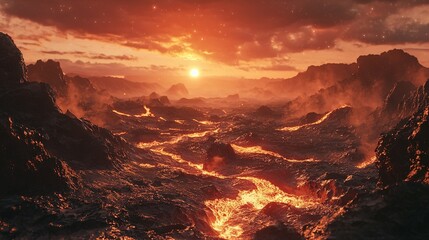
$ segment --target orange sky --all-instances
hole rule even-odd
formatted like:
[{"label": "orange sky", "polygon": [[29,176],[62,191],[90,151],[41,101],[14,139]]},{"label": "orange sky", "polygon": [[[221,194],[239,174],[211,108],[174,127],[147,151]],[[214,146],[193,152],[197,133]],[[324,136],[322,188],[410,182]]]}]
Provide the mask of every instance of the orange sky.
[{"label": "orange sky", "polygon": [[353,62],[359,55],[382,52],[394,48],[401,48],[418,57],[423,65],[429,66],[429,6],[428,1],[338,0],[315,1],[309,0],[273,0],[269,1],[253,0],[207,0],[121,1],[107,0],[77,1],[59,0],[0,0],[0,30],[12,36],[24,54],[27,64],[43,58],[61,60],[64,71],[89,75],[116,75],[144,81],[157,81],[161,79],[189,79],[188,70],[194,67],[200,68],[201,76],[223,76],[253,78],[267,77],[274,78],[290,77],[312,65],[318,65],[330,62]]}]

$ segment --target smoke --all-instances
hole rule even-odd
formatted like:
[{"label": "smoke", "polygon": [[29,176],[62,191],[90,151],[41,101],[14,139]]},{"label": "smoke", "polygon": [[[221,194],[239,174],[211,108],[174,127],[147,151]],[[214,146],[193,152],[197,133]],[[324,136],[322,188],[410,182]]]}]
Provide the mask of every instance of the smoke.
[{"label": "smoke", "polygon": [[66,92],[63,96],[57,97],[56,103],[60,108],[63,112],[69,111],[79,118],[84,118],[89,120],[93,123],[99,126],[104,126],[107,120],[106,112],[109,110],[109,106],[113,101],[110,95],[104,93],[99,91],[95,90],[87,79],[82,78],[78,77],[68,78]]}]

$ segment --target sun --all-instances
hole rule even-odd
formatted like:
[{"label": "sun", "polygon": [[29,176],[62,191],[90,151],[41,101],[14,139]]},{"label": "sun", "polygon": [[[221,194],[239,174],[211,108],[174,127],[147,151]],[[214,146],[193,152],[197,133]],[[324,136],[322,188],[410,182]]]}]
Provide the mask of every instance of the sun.
[{"label": "sun", "polygon": [[190,77],[194,78],[198,78],[200,76],[200,72],[198,68],[193,68],[191,69],[190,69],[189,73]]}]

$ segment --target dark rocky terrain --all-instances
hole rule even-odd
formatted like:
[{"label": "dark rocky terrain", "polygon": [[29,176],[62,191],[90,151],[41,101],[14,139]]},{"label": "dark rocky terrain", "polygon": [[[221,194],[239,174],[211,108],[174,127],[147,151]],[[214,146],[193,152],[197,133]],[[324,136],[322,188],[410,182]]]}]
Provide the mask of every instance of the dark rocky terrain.
[{"label": "dark rocky terrain", "polygon": [[[0,238],[11,239],[63,238],[80,239],[366,239],[427,239],[426,221],[428,217],[428,148],[429,82],[420,87],[420,75],[426,71],[415,58],[399,50],[359,58],[356,64],[312,67],[295,78],[297,86],[306,86],[311,83],[299,83],[299,79],[316,79],[322,85],[313,87],[316,92],[288,102],[260,104],[236,95],[223,98],[202,98],[171,100],[177,97],[146,92],[137,97],[120,99],[98,88],[104,83],[95,84],[88,78],[64,76],[59,64],[53,61],[41,62],[28,66],[28,76],[22,55],[8,35],[0,34],[0,41],[0,69]],[[375,105],[348,100],[360,97],[377,100]],[[181,86],[176,86],[172,95],[186,94]],[[368,91],[371,86],[377,86],[377,91]],[[302,106],[302,111],[294,111],[295,106]],[[354,92],[342,91],[352,87]],[[92,123],[103,124],[103,128]]]}]

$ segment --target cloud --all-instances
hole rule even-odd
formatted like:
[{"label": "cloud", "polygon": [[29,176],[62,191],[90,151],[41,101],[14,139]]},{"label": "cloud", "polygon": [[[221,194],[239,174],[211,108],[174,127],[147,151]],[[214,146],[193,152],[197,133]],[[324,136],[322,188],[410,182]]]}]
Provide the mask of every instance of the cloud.
[{"label": "cloud", "polygon": [[133,61],[138,60],[138,58],[134,56],[128,55],[114,55],[98,54],[88,53],[80,51],[57,51],[53,50],[55,51],[41,51],[41,53],[51,55],[72,55],[77,57],[90,59],[99,60],[110,60],[129,61]]},{"label": "cloud", "polygon": [[289,53],[336,48],[337,40],[375,44],[390,44],[428,42],[429,23],[425,21],[427,15],[424,11],[428,6],[428,1],[422,0],[407,1],[367,0],[327,0],[323,1],[305,0],[273,0],[269,1],[261,0],[233,0],[207,0],[203,1],[191,0],[168,0],[160,1],[150,0],[146,1],[130,0],[125,2],[113,0],[93,1],[76,0],[72,1],[60,0],[3,0],[1,7],[5,14],[30,20],[44,25],[53,26],[64,32],[88,38],[100,39],[139,49],[147,49],[173,55],[194,54],[206,58],[230,64],[237,64],[241,61],[282,56]]}]

